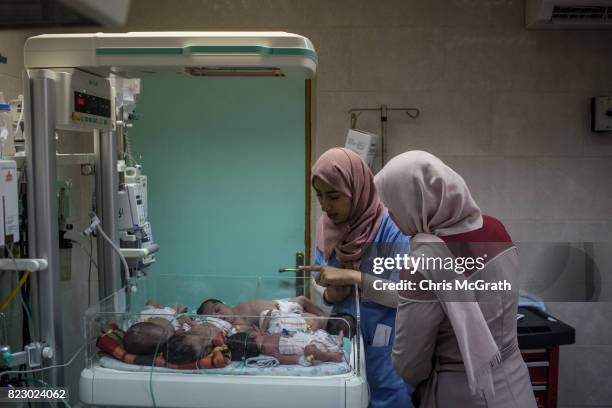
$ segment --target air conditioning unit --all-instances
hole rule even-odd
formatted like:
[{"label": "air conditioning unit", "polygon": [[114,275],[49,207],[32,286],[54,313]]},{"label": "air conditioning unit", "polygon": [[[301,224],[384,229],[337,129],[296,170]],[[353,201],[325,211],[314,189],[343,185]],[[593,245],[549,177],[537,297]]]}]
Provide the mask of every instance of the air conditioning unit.
[{"label": "air conditioning unit", "polygon": [[78,12],[82,15],[89,18],[98,24],[109,27],[114,26],[123,26],[127,21],[131,0],[106,0],[102,1],[98,0],[59,0],[67,6]]},{"label": "air conditioning unit", "polygon": [[612,29],[612,0],[526,0],[526,5],[525,9],[526,17],[526,28],[531,29]]},{"label": "air conditioning unit", "polygon": [[50,27],[66,27],[70,26],[83,27],[97,26],[112,27],[125,25],[128,17],[131,0],[0,0],[0,29],[17,29],[15,30]]}]

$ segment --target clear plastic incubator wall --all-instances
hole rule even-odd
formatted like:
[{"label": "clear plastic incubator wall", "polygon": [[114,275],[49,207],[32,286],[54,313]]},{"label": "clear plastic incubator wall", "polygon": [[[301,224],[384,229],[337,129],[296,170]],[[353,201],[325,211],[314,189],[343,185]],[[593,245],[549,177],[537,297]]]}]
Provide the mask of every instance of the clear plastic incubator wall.
[{"label": "clear plastic incubator wall", "polygon": [[[297,282],[299,278],[280,278],[175,275],[142,276],[132,282],[132,291],[120,290],[88,310],[85,316],[85,332],[87,366],[81,376],[80,394],[82,401],[91,405],[181,407],[229,407],[238,406],[265,407],[286,406],[291,401],[292,406],[367,407],[368,396],[360,340],[357,302],[351,314],[355,317],[320,314],[321,310],[304,297],[296,297],[296,287],[308,287],[308,282]],[[257,311],[249,314],[234,314],[245,310]],[[297,304],[301,310],[291,310]]]}]

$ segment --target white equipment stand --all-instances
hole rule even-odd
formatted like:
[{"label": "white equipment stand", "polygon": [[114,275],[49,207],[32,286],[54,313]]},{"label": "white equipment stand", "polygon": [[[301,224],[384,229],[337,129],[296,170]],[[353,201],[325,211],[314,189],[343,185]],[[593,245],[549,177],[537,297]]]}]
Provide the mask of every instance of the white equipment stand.
[{"label": "white equipment stand", "polygon": [[[55,177],[56,153],[54,133],[57,128],[94,130],[97,210],[103,228],[115,243],[119,244],[115,215],[117,188],[117,141],[113,92],[109,77],[132,78],[206,77],[211,76],[309,79],[315,76],[318,57],[312,44],[306,37],[282,32],[162,32],[158,33],[76,34],[55,34],[28,38],[23,52],[27,74],[25,86],[27,169],[29,179],[28,202],[37,204],[29,207],[28,215],[31,257],[47,261],[46,270],[37,274],[33,286],[34,309],[43,339],[55,350],[55,356],[47,364],[63,364],[61,309],[59,305],[59,252]],[[266,407],[283,406],[365,407],[369,403],[362,349],[355,360],[359,366],[347,374],[319,377],[240,376],[154,373],[152,380],[157,407]],[[86,404],[127,407],[151,406],[150,373],[123,372],[93,365],[81,373],[80,398]],[[100,299],[114,292],[121,286],[120,267],[109,247],[99,247]],[[48,383],[63,385],[63,368],[49,369]],[[83,103],[91,107],[93,111],[85,111],[78,106]],[[109,112],[105,101],[111,101]]]}]

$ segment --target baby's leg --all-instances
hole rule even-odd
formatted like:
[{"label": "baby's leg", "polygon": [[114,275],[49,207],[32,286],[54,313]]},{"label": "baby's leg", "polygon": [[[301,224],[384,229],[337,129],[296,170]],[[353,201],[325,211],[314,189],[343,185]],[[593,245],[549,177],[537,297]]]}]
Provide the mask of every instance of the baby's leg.
[{"label": "baby's leg", "polygon": [[148,300],[146,304],[144,305],[148,306],[151,306],[155,308],[162,309],[164,308],[164,306],[152,300]]},{"label": "baby's leg", "polygon": [[304,355],[307,357],[311,355],[314,356],[315,360],[326,362],[341,362],[343,354],[342,352],[332,352],[319,350],[314,344],[310,344],[304,348]]},{"label": "baby's leg", "polygon": [[321,316],[326,316],[326,314],[314,303],[311,300],[304,296],[298,296],[298,297],[291,299],[293,301],[301,305],[304,310],[304,312],[314,314],[312,315]]}]

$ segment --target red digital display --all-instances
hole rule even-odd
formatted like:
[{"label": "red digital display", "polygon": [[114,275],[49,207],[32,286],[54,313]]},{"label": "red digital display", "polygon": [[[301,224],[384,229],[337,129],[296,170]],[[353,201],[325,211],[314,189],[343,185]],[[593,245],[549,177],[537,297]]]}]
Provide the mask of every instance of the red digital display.
[{"label": "red digital display", "polygon": [[77,91],[74,94],[74,106],[75,112],[88,114],[108,118],[111,116],[111,105],[110,101],[111,100]]}]

